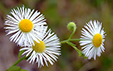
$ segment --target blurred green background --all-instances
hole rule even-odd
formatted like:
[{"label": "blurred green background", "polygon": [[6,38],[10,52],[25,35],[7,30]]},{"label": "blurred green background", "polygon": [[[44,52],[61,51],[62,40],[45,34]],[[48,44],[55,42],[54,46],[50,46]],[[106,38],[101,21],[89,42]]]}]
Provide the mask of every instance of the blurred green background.
[{"label": "blurred green background", "polygon": [[[37,68],[37,64],[30,64],[25,60],[24,60],[17,65],[20,66],[20,67],[29,71],[113,71],[113,29],[113,0],[0,0],[0,71],[4,71],[7,69],[17,61],[18,59],[19,46],[18,46],[14,43],[9,41],[9,36],[5,36],[6,34],[4,29],[3,29],[6,16],[10,12],[12,8],[16,8],[17,6],[22,7],[23,5],[32,9],[35,9],[41,12],[45,17],[49,27],[50,28],[57,34],[61,41],[62,40],[67,39],[71,33],[72,32],[68,31],[66,27],[69,22],[72,21],[76,23],[77,27],[77,29],[73,37],[74,38],[80,38],[81,32],[82,27],[88,22],[91,20],[98,20],[103,23],[104,30],[105,30],[107,35],[105,39],[105,51],[106,52],[102,53],[101,57],[97,57],[97,59],[95,60],[91,59],[91,60],[84,59],[83,57],[79,57],[77,53],[73,48],[66,44],[62,44],[61,49],[61,57],[60,55],[58,61],[53,64],[55,65],[49,65],[49,67],[43,66],[45,67],[39,68]],[[81,50],[81,45],[80,47],[79,42],[72,42],[74,43],[78,46],[76,47]]]}]

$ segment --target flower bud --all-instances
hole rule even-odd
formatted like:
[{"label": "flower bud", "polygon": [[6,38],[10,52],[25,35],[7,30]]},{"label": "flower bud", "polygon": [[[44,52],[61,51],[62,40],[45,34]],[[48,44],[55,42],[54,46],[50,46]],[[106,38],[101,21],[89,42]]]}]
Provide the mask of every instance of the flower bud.
[{"label": "flower bud", "polygon": [[76,24],[73,22],[69,22],[67,26],[68,30],[71,31],[76,30]]}]

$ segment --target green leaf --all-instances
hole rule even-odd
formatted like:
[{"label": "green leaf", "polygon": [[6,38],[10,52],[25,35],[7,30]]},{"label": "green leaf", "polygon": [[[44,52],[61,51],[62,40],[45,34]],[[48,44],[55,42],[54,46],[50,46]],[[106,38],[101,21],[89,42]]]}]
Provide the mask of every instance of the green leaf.
[{"label": "green leaf", "polygon": [[11,66],[10,68],[5,71],[20,71],[21,68],[18,66]]},{"label": "green leaf", "polygon": [[29,71],[27,70],[21,69],[20,71]]},{"label": "green leaf", "polygon": [[20,59],[25,50],[23,50],[19,52],[18,57]]}]

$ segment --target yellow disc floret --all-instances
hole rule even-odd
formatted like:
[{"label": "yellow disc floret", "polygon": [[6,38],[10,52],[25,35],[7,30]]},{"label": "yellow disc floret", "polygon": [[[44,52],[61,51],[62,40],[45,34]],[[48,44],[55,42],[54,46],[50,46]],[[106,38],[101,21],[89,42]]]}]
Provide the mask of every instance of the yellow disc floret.
[{"label": "yellow disc floret", "polygon": [[28,19],[24,19],[20,21],[19,26],[19,27],[22,32],[26,32],[26,33],[31,31],[33,28],[33,23]]},{"label": "yellow disc floret", "polygon": [[101,34],[98,33],[94,35],[96,36],[93,37],[93,42],[94,46],[98,48],[99,47],[101,46],[103,39],[101,35]]},{"label": "yellow disc floret", "polygon": [[34,51],[38,53],[42,53],[45,49],[45,43],[44,42],[39,40],[40,43],[38,43],[35,41],[34,40],[35,45],[33,46],[32,47]]}]

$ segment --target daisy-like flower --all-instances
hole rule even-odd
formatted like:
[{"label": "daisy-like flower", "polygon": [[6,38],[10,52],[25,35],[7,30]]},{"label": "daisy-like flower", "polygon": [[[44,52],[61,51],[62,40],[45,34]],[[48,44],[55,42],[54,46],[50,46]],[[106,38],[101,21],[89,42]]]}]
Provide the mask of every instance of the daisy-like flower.
[{"label": "daisy-like flower", "polygon": [[5,23],[5,28],[8,36],[9,34],[13,35],[10,37],[10,41],[12,41],[16,43],[21,46],[27,46],[29,44],[34,44],[34,39],[36,42],[40,42],[36,39],[40,39],[42,38],[39,32],[36,32],[40,30],[40,26],[45,25],[46,25],[46,23],[43,15],[39,12],[34,10],[34,9],[32,10],[28,8],[25,8],[24,6],[19,8],[18,6],[16,9],[12,9],[10,13],[10,15],[7,15]]},{"label": "daisy-like flower", "polygon": [[95,61],[96,59],[96,55],[100,57],[103,50],[103,53],[105,48],[104,48],[105,34],[105,33],[102,27],[102,23],[99,22],[94,20],[95,21],[89,21],[85,27],[84,25],[84,29],[83,27],[81,33],[82,31],[82,35],[80,39],[84,39],[81,41],[80,40],[80,45],[84,47],[81,48],[83,49],[83,53],[84,53],[87,58],[88,56],[88,59],[94,58]]},{"label": "daisy-like flower", "polygon": [[40,31],[40,32],[43,37],[42,39],[38,39],[40,43],[36,43],[38,42],[34,41],[35,42],[35,46],[23,47],[25,48],[20,49],[20,51],[25,50],[25,51],[22,55],[26,54],[26,57],[29,57],[27,61],[30,61],[28,62],[33,64],[36,63],[38,64],[38,67],[44,66],[45,63],[47,67],[48,66],[48,62],[47,64],[48,61],[52,66],[53,64],[53,62],[57,61],[58,57],[56,57],[60,55],[60,44],[59,39],[56,34],[52,33],[51,32],[50,28],[47,32],[47,27],[45,27],[41,30]]}]

